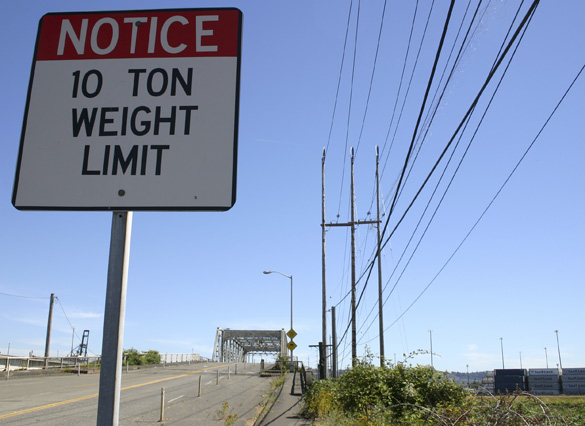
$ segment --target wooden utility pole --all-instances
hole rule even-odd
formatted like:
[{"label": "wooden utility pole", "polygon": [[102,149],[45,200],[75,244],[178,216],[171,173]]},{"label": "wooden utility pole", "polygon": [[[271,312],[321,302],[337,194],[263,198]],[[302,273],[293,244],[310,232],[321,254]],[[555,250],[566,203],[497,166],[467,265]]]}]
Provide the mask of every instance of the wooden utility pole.
[{"label": "wooden utility pole", "polygon": [[356,278],[355,255],[356,251],[355,236],[355,197],[354,174],[354,151],[352,146],[351,151],[351,198],[350,205],[351,211],[350,215],[351,243],[351,314],[352,356],[352,366],[355,366],[357,358],[357,346],[356,323]]},{"label": "wooden utility pole", "polygon": [[49,357],[51,335],[52,321],[54,304],[55,296],[52,292],[51,294],[50,299],[50,304],[48,318],[48,323],[47,327],[46,340],[44,357],[47,358]]},{"label": "wooden utility pole", "polygon": [[376,179],[377,213],[377,250],[378,272],[378,288],[379,318],[379,336],[380,366],[383,367],[385,362],[384,339],[383,309],[382,269],[381,262],[381,228],[380,205],[379,172],[379,149],[376,145]]},{"label": "wooden utility pole", "polygon": [[354,173],[354,150],[352,146],[350,153],[351,159],[351,198],[350,207],[351,211],[350,216],[350,222],[346,223],[334,223],[324,224],[323,227],[328,226],[351,226],[351,310],[352,362],[352,366],[355,366],[357,359],[357,335],[356,306],[356,276],[355,255],[356,251],[355,234],[355,229],[356,225],[367,224],[379,224],[379,220],[373,221],[360,221],[355,219],[355,196]]},{"label": "wooden utility pole", "polygon": [[331,306],[332,324],[332,375],[333,379],[338,377],[337,362],[337,344],[336,323],[335,306]]},{"label": "wooden utility pole", "polygon": [[[327,303],[326,294],[326,238],[325,215],[325,148],[323,148],[322,165],[322,342],[327,342],[327,328],[326,307]],[[327,360],[326,359],[320,360],[325,366],[325,378],[327,374]]]}]

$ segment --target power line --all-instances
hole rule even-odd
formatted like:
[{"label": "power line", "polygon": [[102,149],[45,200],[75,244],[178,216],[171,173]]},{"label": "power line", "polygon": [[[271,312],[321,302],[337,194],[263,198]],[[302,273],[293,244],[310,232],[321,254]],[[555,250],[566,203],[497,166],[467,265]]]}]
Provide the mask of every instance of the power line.
[{"label": "power line", "polygon": [[37,299],[44,300],[48,298],[44,297],[28,296],[21,295],[18,295],[0,292],[0,295],[11,297],[23,298],[30,299]]},{"label": "power line", "polygon": [[340,67],[337,87],[334,105],[331,121],[329,133],[325,153],[327,153],[331,139],[334,122],[337,106],[342,76],[342,72],[344,63],[350,24],[351,13],[353,6],[353,0],[351,0],[349,9],[348,13],[348,17],[347,21],[344,45],[342,53],[342,57]]},{"label": "power line", "polygon": [[360,18],[360,14],[361,0],[358,0],[356,24],[356,27],[354,39],[354,47],[351,78],[348,110],[346,128],[346,132],[343,163],[342,174],[340,187],[340,191],[338,211],[338,217],[341,209],[342,197],[344,184],[345,172],[345,166],[347,159],[347,151],[349,139],[349,133],[351,118],[353,98],[354,81],[356,60],[357,55],[358,41]]},{"label": "power line", "polygon": [[402,314],[396,318],[394,322],[389,325],[384,331],[386,331],[405,315],[422,296],[434,282],[454,257],[483,218],[491,207],[517,170],[526,157],[554,115],[570,91],[585,69],[585,65],[583,65],[567,89],[564,93],[547,119],[529,145],[508,176],[498,190],[482,213],[457,247],[433,278]]},{"label": "power line", "polygon": [[359,149],[364,128],[370,100],[373,84],[374,77],[378,58],[380,43],[383,30],[384,21],[386,10],[387,0],[384,1],[382,14],[379,29],[377,42],[376,49],[370,80],[368,93],[366,103],[364,110],[361,127],[355,151],[356,156]]},{"label": "power line", "polygon": [[[408,212],[435,170],[452,143],[456,136],[460,131],[463,125],[468,119],[495,72],[498,69],[521,30],[525,27],[527,23],[532,16],[539,1],[536,0],[531,6],[506,47],[503,51],[499,58],[495,60],[494,64],[484,84],[456,130],[453,136],[450,140],[421,187],[388,238],[384,241],[384,246],[386,245]],[[368,276],[362,292],[362,296],[369,279],[377,255],[374,255],[372,261],[367,269]],[[386,232],[390,217],[390,214],[386,219],[386,224],[384,228],[384,233]],[[398,191],[398,187],[394,199],[393,206],[395,205],[396,197]],[[366,274],[365,270],[360,279]],[[413,136],[413,141],[416,134],[416,130]],[[347,334],[347,329],[342,338]],[[405,165],[409,162],[406,160]],[[405,169],[403,167],[403,174]],[[411,145],[412,148],[412,140]]]}]

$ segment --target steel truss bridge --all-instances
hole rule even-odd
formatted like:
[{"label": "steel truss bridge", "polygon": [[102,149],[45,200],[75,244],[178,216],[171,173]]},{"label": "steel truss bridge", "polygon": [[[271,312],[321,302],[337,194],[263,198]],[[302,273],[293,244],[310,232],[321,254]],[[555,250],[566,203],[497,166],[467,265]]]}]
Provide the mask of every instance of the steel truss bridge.
[{"label": "steel truss bridge", "polygon": [[220,362],[245,362],[247,356],[255,354],[262,354],[271,353],[284,356],[288,355],[287,342],[287,337],[284,329],[280,330],[240,330],[222,329],[218,327],[217,329],[212,360]]}]

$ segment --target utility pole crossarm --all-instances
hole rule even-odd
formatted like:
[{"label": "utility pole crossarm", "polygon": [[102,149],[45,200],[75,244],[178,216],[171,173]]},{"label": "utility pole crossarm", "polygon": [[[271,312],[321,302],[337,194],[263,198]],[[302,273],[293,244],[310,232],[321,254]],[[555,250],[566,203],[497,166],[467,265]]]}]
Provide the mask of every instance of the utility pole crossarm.
[{"label": "utility pole crossarm", "polygon": [[342,226],[349,226],[367,224],[378,224],[382,221],[373,220],[371,221],[361,221],[342,223],[329,223],[321,226],[329,227]]}]

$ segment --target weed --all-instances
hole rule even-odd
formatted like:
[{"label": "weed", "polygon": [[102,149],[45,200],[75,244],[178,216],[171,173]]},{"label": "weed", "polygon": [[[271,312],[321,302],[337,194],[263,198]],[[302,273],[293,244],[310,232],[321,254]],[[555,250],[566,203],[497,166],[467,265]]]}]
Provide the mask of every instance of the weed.
[{"label": "weed", "polygon": [[216,420],[220,421],[222,420],[224,421],[226,426],[230,426],[234,425],[238,418],[238,413],[230,414],[227,413],[230,411],[229,401],[228,403],[227,401],[222,404],[222,408],[218,410],[216,410],[215,414]]}]

